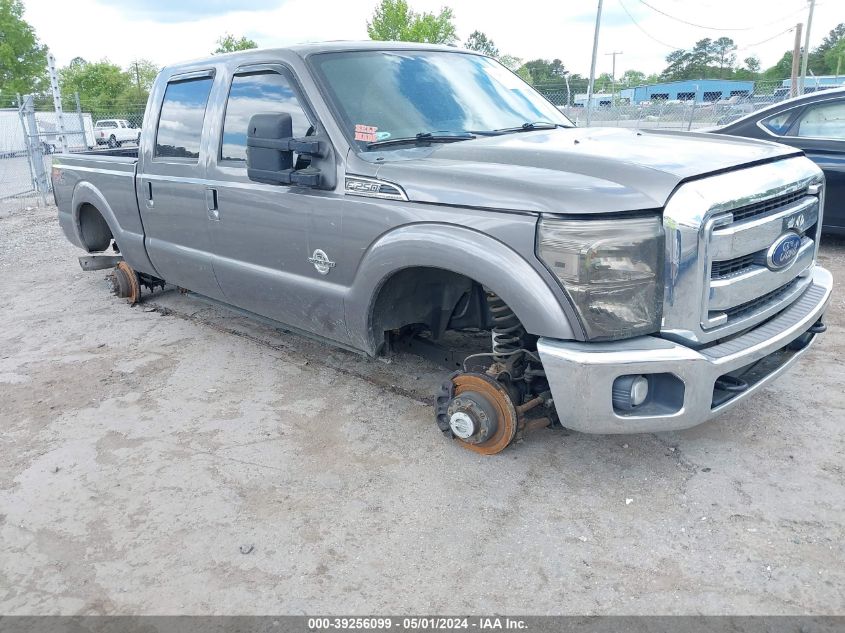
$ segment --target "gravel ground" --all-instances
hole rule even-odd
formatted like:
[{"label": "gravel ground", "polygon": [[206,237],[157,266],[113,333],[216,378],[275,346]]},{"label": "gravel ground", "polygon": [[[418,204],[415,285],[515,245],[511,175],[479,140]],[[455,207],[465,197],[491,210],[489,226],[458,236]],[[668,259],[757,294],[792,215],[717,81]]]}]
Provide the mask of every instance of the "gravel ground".
[{"label": "gravel ground", "polygon": [[[390,364],[366,359],[282,332],[192,297],[166,291],[133,308],[110,296],[103,271],[83,274],[49,207],[0,215],[0,614],[22,614],[508,613],[565,614],[843,614],[845,607],[842,345],[845,306],[841,280],[828,313],[829,331],[796,369],[719,420],[682,433],[609,437],[542,429],[496,457],[479,457],[445,440],[433,423],[428,395],[443,373],[412,357],[398,356]],[[820,258],[839,280],[845,279],[845,241],[826,241]]]}]

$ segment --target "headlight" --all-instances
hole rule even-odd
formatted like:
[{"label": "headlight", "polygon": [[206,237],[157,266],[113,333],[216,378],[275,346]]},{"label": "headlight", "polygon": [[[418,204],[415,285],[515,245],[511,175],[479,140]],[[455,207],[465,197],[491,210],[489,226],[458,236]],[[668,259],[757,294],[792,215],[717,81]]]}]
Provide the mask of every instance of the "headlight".
[{"label": "headlight", "polygon": [[600,220],[564,220],[545,218],[540,221],[538,236],[538,256],[554,272],[569,295],[580,317],[589,339],[615,339],[650,333],[659,329],[662,307],[663,228],[659,217]]}]

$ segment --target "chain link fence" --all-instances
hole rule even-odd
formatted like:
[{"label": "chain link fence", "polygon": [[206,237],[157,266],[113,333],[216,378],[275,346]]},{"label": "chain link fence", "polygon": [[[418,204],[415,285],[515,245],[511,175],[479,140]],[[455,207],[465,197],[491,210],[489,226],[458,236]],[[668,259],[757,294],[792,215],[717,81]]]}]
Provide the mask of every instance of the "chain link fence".
[{"label": "chain link fence", "polygon": [[[621,91],[611,94],[596,90],[590,115],[590,125],[637,128],[657,128],[681,130],[694,130],[721,126],[790,97],[788,83],[783,80],[753,82],[753,90],[745,94],[734,95],[726,99],[708,98],[710,93],[687,92],[684,99],[659,99],[645,100],[635,103],[621,96]],[[557,106],[567,117],[579,126],[587,126],[586,95],[575,89],[587,91],[585,85],[576,85],[569,85],[559,83],[536,86],[538,90]],[[805,89],[806,94],[825,87],[808,85]]]},{"label": "chain link fence", "polygon": [[132,101],[83,102],[75,95],[70,104],[64,102],[62,111],[57,111],[52,97],[41,95],[19,95],[0,92],[0,214],[48,203],[52,198],[50,174],[53,154],[60,151],[77,152],[138,145],[146,103]]}]

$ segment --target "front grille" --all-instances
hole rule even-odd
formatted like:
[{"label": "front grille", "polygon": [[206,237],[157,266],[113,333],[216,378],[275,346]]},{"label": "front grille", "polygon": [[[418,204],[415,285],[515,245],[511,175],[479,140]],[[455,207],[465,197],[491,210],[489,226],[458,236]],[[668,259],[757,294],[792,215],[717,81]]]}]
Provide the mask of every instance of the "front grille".
[{"label": "front grille", "polygon": [[711,279],[719,279],[731,276],[744,271],[752,267],[755,263],[755,254],[750,254],[728,260],[711,262]]},{"label": "front grille", "polygon": [[731,308],[724,311],[727,316],[729,321],[733,319],[740,318],[749,315],[789,294],[800,281],[799,277],[795,279],[775,290],[760,296],[754,299]]},{"label": "front grille", "polygon": [[734,223],[766,214],[770,212],[798,201],[808,194],[806,188],[801,190],[779,196],[738,208],[732,211]]}]

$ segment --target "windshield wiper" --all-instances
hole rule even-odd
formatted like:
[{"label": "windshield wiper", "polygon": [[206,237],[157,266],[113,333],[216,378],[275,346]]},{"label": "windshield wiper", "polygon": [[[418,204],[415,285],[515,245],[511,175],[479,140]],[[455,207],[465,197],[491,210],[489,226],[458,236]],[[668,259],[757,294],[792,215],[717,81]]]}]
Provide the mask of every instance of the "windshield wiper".
[{"label": "windshield wiper", "polygon": [[397,144],[418,143],[445,142],[451,142],[465,140],[471,140],[475,138],[475,134],[468,132],[421,132],[412,137],[406,137],[386,139],[368,143],[367,148],[369,149]]},{"label": "windshield wiper", "polygon": [[497,135],[537,130],[555,129],[556,128],[566,126],[546,121],[538,121],[534,122],[528,122],[524,123],[520,126],[490,130],[479,131],[473,130],[472,133],[480,135],[492,136]]}]

